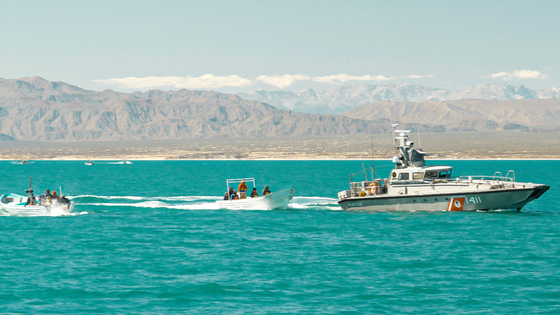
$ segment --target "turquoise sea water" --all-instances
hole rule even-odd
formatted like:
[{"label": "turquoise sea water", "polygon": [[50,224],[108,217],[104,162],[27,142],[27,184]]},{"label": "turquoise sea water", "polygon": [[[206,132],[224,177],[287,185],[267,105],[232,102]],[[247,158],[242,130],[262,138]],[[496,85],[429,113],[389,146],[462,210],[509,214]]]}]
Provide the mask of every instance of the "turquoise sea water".
[{"label": "turquoise sea water", "polygon": [[[483,175],[515,169],[518,181],[532,181],[553,186],[548,192],[518,213],[378,213],[341,211],[336,202],[337,192],[347,188],[349,175],[361,170],[363,161],[135,161],[133,165],[115,165],[98,163],[92,167],[79,162],[55,162],[39,161],[26,166],[0,162],[2,173],[1,192],[23,193],[32,175],[35,192],[50,188],[74,197],[76,215],[52,217],[26,217],[0,216],[0,313],[246,313],[250,314],[305,313],[337,314],[342,313],[533,313],[556,314],[560,312],[560,218],[558,169],[560,161],[504,161],[453,161],[442,163],[454,166],[454,175]],[[287,210],[265,211],[234,211],[218,209],[214,203],[226,191],[225,178],[255,177],[260,190],[266,183],[273,191],[293,184],[298,192]],[[389,161],[377,161],[378,174],[386,178],[391,168]]]}]

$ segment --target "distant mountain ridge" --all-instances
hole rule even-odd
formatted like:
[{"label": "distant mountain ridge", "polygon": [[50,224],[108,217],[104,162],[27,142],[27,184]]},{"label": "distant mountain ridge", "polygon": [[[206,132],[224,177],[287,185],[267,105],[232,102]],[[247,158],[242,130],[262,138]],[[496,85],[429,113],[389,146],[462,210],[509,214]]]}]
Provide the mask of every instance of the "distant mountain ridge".
[{"label": "distant mountain ridge", "polygon": [[[497,90],[503,97],[522,98],[514,100],[492,100],[470,99],[446,101],[405,102],[381,101],[363,104],[338,116],[305,113],[279,109],[266,103],[246,100],[236,95],[209,91],[194,91],[188,90],[170,91],[152,90],[144,92],[123,93],[110,90],[90,91],[62,82],[51,82],[38,77],[13,80],[0,79],[0,141],[15,140],[54,141],[159,140],[206,138],[269,137],[356,135],[389,132],[390,123],[397,122],[409,129],[438,132],[451,131],[508,130],[533,131],[560,131],[560,99],[521,99],[527,97],[544,95],[543,91],[535,92],[525,88],[506,85],[501,88],[493,86],[468,87],[457,95],[497,95]],[[377,91],[378,97],[399,97],[408,99],[410,95],[432,96],[437,94],[447,96],[453,94],[446,91],[403,84],[397,91],[390,86],[383,87],[363,86],[361,90],[354,87],[334,91],[334,95],[351,95],[366,102],[372,91]],[[306,97],[318,99],[326,96],[310,92]],[[546,92],[553,96],[559,91],[551,89]]]},{"label": "distant mountain ridge", "polygon": [[502,100],[531,99],[560,99],[560,89],[556,88],[545,89],[537,91],[529,89],[524,86],[514,86],[508,83],[501,84],[481,84],[454,90],[446,90],[410,84],[340,86],[322,90],[315,90],[311,89],[299,92],[283,91],[267,91],[261,90],[248,93],[239,93],[238,95],[247,100],[264,102],[281,109],[287,109],[295,111],[316,114],[331,114],[338,115],[368,103],[374,103],[382,101],[409,102],[440,101],[467,99]]},{"label": "distant mountain ridge", "polygon": [[[208,91],[192,91],[188,90],[170,91],[153,90],[145,92],[123,93],[107,90],[99,92],[86,90],[63,82],[51,82],[38,77],[11,80],[0,78],[0,140],[6,139],[52,141],[113,140],[126,140],[149,139],[153,140],[228,137],[316,136],[370,133],[371,122],[363,120],[340,116],[313,115],[277,109],[267,104],[245,100],[235,95]],[[386,124],[373,127],[375,132],[382,132],[386,130]]]},{"label": "distant mountain ridge", "polygon": [[560,131],[560,100],[554,99],[510,100],[498,101],[494,100],[464,99],[465,100],[416,102],[404,102],[384,101],[360,106],[343,114],[349,117],[364,119],[381,119],[401,124],[403,128],[409,128],[433,131],[467,131],[496,130],[545,131]]}]

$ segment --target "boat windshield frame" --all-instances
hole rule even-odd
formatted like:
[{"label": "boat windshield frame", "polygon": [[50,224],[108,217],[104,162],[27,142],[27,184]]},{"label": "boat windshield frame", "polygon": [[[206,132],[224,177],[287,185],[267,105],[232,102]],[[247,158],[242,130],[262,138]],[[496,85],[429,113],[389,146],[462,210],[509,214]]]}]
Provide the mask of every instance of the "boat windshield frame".
[{"label": "boat windshield frame", "polygon": [[227,179],[226,182],[226,191],[228,194],[228,199],[226,200],[230,200],[231,197],[229,193],[230,184],[239,183],[240,183],[243,181],[246,183],[252,182],[253,186],[253,188],[256,188],[256,183],[254,178],[241,178],[239,179]]}]

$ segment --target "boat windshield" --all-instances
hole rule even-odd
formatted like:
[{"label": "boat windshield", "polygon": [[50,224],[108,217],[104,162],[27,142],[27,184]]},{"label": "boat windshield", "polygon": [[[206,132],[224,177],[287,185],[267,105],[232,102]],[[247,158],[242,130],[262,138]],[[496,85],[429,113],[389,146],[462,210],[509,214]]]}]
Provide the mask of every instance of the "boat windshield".
[{"label": "boat windshield", "polygon": [[446,171],[440,171],[439,174],[439,178],[450,178],[451,176],[451,172],[453,171],[449,170],[444,170]]},{"label": "boat windshield", "polygon": [[433,179],[438,178],[438,171],[427,171],[425,174],[425,179]]},{"label": "boat windshield", "polygon": [[398,177],[398,180],[409,180],[409,173],[405,172],[401,173],[400,173]]}]

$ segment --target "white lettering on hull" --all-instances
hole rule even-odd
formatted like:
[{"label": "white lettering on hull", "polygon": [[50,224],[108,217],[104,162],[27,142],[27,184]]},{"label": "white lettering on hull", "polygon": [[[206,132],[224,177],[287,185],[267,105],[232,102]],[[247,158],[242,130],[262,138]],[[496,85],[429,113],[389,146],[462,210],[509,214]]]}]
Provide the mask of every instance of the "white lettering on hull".
[{"label": "white lettering on hull", "polygon": [[468,204],[478,204],[482,203],[482,199],[480,197],[472,196],[474,197],[466,198],[465,203]]}]

